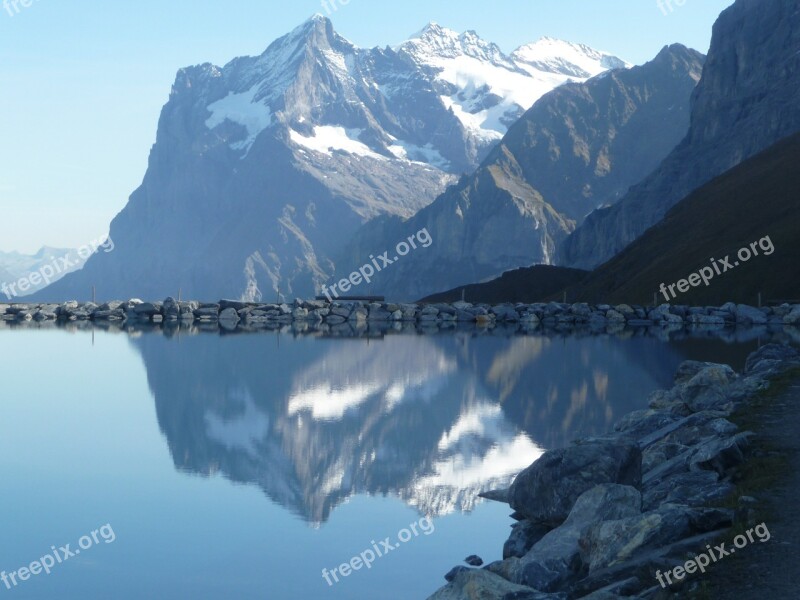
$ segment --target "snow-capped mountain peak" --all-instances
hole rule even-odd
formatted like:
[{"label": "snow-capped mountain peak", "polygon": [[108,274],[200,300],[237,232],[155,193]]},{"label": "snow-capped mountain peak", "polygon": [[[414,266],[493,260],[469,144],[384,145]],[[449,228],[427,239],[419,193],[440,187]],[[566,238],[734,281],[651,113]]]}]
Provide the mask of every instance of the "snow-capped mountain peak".
[{"label": "snow-capped mountain peak", "polygon": [[510,125],[547,92],[569,81],[583,81],[611,68],[629,66],[623,60],[582,45],[546,38],[522,47],[507,57],[496,44],[485,41],[474,31],[459,33],[430,22],[425,28],[397,48],[398,53],[431,74],[438,85],[442,102],[459,120],[466,131],[475,139],[487,144],[500,139]]},{"label": "snow-capped mountain peak", "polygon": [[522,46],[511,54],[511,58],[518,64],[530,72],[542,72],[569,76],[583,79],[595,76],[609,69],[624,68],[630,68],[630,64],[608,53],[596,50],[583,44],[578,44],[549,37],[542,37],[536,42]]},{"label": "snow-capped mountain peak", "polygon": [[511,70],[516,70],[516,66],[506,57],[498,46],[481,38],[476,32],[471,30],[460,34],[453,30],[432,22],[397,48],[399,52],[406,55],[419,64],[431,65],[435,66],[438,60],[462,57],[471,57],[475,59],[503,66]]}]

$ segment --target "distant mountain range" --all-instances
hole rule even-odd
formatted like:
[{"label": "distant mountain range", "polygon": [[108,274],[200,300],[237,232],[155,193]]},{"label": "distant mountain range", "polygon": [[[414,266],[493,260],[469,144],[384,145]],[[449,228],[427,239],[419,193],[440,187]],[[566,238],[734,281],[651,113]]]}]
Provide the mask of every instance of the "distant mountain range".
[{"label": "distant mountain range", "polygon": [[[57,248],[45,246],[34,254],[30,255],[17,252],[0,252],[0,286],[13,284],[17,284],[21,278],[29,278],[31,274],[37,273],[46,265],[51,265],[54,275],[49,279],[54,282],[59,280],[66,275],[79,269],[84,265],[86,259],[78,255],[78,252],[74,249]],[[28,296],[45,288],[48,284],[40,279],[40,283],[32,283],[28,290],[22,291],[16,286],[7,293],[0,292],[0,303]],[[62,268],[64,257],[69,265]],[[16,290],[17,294],[12,293]]]},{"label": "distant mountain range", "polygon": [[160,298],[182,290],[184,297],[240,297],[251,299],[314,295],[335,271],[334,259],[363,223],[380,216],[409,217],[428,204],[461,174],[475,170],[512,125],[540,97],[565,82],[584,81],[609,69],[628,66],[623,60],[587,47],[546,38],[507,54],[472,32],[459,34],[432,23],[397,48],[360,49],[336,33],[328,19],[318,15],[271,44],[261,56],[237,58],[223,67],[205,64],[180,70],[162,114],[144,182],[110,226],[117,248],[114,253],[92,257],[85,269],[49,287],[42,299],[84,298],[93,284],[101,297]]}]

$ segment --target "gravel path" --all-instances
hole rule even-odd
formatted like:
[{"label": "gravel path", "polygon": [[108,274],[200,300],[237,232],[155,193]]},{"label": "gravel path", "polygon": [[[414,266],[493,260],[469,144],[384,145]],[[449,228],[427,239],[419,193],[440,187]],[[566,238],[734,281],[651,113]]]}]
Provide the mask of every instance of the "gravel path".
[{"label": "gravel path", "polygon": [[751,600],[771,600],[800,599],[800,508],[797,503],[800,498],[800,378],[798,378],[773,400],[764,406],[757,418],[757,431],[772,446],[786,451],[789,469],[785,476],[780,479],[769,494],[762,493],[765,521],[771,537],[767,542],[750,544],[736,554],[717,563],[706,573],[707,591],[695,598]]}]

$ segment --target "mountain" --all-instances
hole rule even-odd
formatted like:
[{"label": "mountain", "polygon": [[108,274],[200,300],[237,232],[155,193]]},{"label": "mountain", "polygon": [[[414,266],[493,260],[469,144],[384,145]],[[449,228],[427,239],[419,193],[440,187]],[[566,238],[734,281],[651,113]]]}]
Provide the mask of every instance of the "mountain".
[{"label": "mountain", "polygon": [[800,6],[796,0],[738,0],[722,13],[714,27],[711,46],[702,77],[692,101],[691,127],[685,138],[653,173],[636,186],[615,206],[596,211],[566,240],[559,254],[558,264],[582,268],[592,268],[610,259],[663,217],[670,208],[692,191],[783,138],[800,130]]},{"label": "mountain", "polygon": [[497,276],[507,270],[537,263],[552,264],[556,247],[588,213],[600,206],[618,201],[629,187],[650,173],[684,136],[689,127],[689,101],[702,71],[703,55],[679,45],[665,47],[652,62],[630,69],[617,69],[581,83],[565,84],[541,98],[508,132],[475,173],[465,177],[408,220],[398,216],[374,219],[359,231],[337,262],[336,280],[370,261],[370,257],[426,228],[434,242],[426,249],[419,248],[377,275],[369,289],[392,298],[414,299],[447,289]]},{"label": "mountain", "polygon": [[429,203],[462,173],[472,170],[484,159],[513,122],[540,96],[566,81],[581,80],[623,61],[584,47],[546,40],[520,51],[517,60],[471,32],[459,34],[433,24],[396,48],[360,49],[335,32],[329,19],[318,15],[271,44],[261,56],[237,58],[223,67],[205,64],[180,70],[161,115],[144,182],[110,226],[117,248],[112,254],[93,257],[84,270],[48,288],[42,299],[84,298],[91,285],[97,285],[99,296],[160,298],[178,293],[197,298],[240,297],[254,301],[280,292],[287,297],[313,295],[334,270],[333,258],[362,224],[380,215],[407,218]]},{"label": "mountain", "polygon": [[[79,269],[84,265],[88,254],[79,253],[77,249],[68,249],[45,246],[31,256],[17,252],[0,252],[0,290],[5,286],[0,295],[0,301],[14,300],[20,297],[26,297],[46,287],[47,283],[44,276],[52,282],[58,281],[66,275]],[[24,291],[19,287],[21,280],[26,280],[28,289]]]},{"label": "mountain", "polygon": [[[797,300],[800,296],[800,241],[797,234],[800,229],[800,202],[796,194],[800,187],[800,133],[782,141],[698,189],[667,212],[664,219],[646,232],[618,255],[567,291],[571,300],[651,303],[655,293],[661,303],[668,300],[659,292],[660,284],[674,284],[703,268],[712,266],[711,258],[717,260],[722,274],[714,275],[707,286],[690,287],[688,293],[669,295],[672,304],[717,305],[730,301],[755,305],[761,292],[762,300]],[[742,262],[737,255],[739,250],[757,242],[758,255]],[[730,257],[730,270],[718,262],[726,256]]]},{"label": "mountain", "polygon": [[420,302],[429,303],[451,303],[463,300],[473,303],[500,304],[510,302],[536,303],[547,299],[580,282],[590,274],[586,271],[548,265],[535,265],[535,266],[508,271],[498,278],[487,282],[463,286],[426,297]]},{"label": "mountain", "polygon": [[[494,303],[560,300],[565,292],[570,302],[651,304],[655,293],[659,302],[669,301],[660,291],[661,284],[674,284],[705,267],[713,268],[713,258],[723,272],[710,278],[709,285],[690,287],[688,292],[668,297],[672,304],[719,306],[728,301],[756,305],[760,293],[763,301],[797,300],[800,296],[800,267],[796,259],[800,252],[800,214],[796,192],[800,187],[800,134],[795,134],[732,169],[695,191],[668,211],[664,219],[646,232],[611,260],[591,272],[541,265],[511,271],[494,280],[466,287],[467,301]],[[426,298],[427,303],[460,300],[462,287]],[[759,255],[743,262],[736,256],[740,249],[756,242]],[[721,260],[726,257],[730,267],[726,271]]]}]

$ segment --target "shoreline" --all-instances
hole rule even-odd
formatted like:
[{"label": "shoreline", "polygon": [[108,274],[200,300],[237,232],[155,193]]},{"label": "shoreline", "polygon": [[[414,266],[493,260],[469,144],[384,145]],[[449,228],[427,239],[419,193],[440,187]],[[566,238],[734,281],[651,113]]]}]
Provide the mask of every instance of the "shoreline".
[{"label": "shoreline", "polygon": [[[770,543],[769,522],[759,520],[762,501],[745,494],[739,472],[761,456],[758,435],[735,424],[742,414],[758,410],[758,403],[782,375],[800,375],[800,352],[791,347],[771,344],[751,353],[742,374],[722,364],[687,361],[678,367],[673,388],[650,393],[647,408],[627,414],[606,435],[574,440],[569,447],[550,450],[517,476],[509,489],[485,493],[484,498],[508,503],[513,511],[512,531],[503,549],[503,559],[480,568],[457,565],[444,577],[448,582],[427,600],[506,600],[510,598],[530,600],[607,600],[619,598],[660,599],[672,592],[703,595],[707,578],[696,570],[702,552],[710,564],[704,573],[726,568],[707,557],[712,544],[726,543],[731,554],[737,549],[746,561],[747,533],[762,532],[749,544]],[[731,561],[724,552],[717,559]]]},{"label": "shoreline", "polygon": [[585,330],[590,333],[617,333],[627,329],[648,329],[658,336],[684,330],[719,331],[742,327],[759,327],[775,329],[800,327],[800,305],[788,304],[759,308],[730,302],[718,307],[698,307],[663,304],[659,306],[547,303],[490,305],[461,302],[428,304],[355,301],[296,300],[290,304],[257,303],[226,300],[210,303],[191,301],[180,302],[168,297],[164,302],[146,302],[136,299],[98,304],[86,302],[0,304],[0,322],[14,325],[54,323],[58,325],[90,323],[106,327],[133,328],[196,328],[202,331],[256,331],[291,327],[294,331],[331,333],[371,329],[380,333],[412,329],[431,330],[451,329],[466,326],[484,329],[515,328],[524,332]]}]

